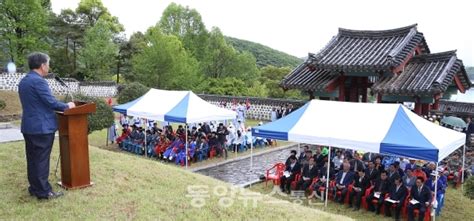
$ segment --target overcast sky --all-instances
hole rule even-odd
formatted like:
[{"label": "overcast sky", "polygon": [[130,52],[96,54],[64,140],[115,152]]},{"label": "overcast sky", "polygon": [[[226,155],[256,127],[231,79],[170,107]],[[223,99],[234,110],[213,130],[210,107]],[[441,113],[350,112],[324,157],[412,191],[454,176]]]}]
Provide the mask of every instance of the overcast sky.
[{"label": "overcast sky", "polygon": [[[165,0],[134,0],[130,1],[114,0],[102,0],[113,16],[117,16],[126,29],[127,36],[134,32],[140,31],[144,32],[149,27],[156,24],[166,6],[173,2],[196,9],[201,15],[208,30],[213,26],[219,27],[225,35],[260,43],[298,57],[304,57],[309,52],[316,53],[328,43],[332,36],[336,35],[339,27],[351,29],[376,30],[397,28],[417,23],[419,31],[423,32],[432,53],[457,49],[458,58],[462,59],[466,66],[474,66],[474,29],[472,23],[473,6],[469,1],[444,1],[400,0],[394,1],[376,0],[330,0],[322,1],[300,0],[177,0],[173,1]],[[79,0],[52,0],[53,11],[59,13],[62,8],[77,8]]]}]

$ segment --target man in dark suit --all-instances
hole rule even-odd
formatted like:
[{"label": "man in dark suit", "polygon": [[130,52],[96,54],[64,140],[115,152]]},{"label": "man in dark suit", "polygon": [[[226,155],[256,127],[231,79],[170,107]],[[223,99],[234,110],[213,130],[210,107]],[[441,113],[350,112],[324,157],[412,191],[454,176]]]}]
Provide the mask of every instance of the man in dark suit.
[{"label": "man in dark suit", "polygon": [[[386,171],[382,171],[381,173],[380,171],[380,178],[378,178],[375,182],[374,188],[371,190],[370,194],[366,199],[369,211],[375,211],[377,215],[378,214],[380,213],[380,209],[384,199],[384,197],[389,190],[389,183],[387,177],[387,173]],[[375,199],[377,199],[377,204],[375,209],[374,206],[372,202]]]},{"label": "man in dark suit", "polygon": [[375,167],[375,166],[374,162],[370,161],[369,160],[367,169],[365,171],[365,175],[368,177],[371,182],[374,182],[379,176],[379,172]]},{"label": "man in dark suit", "polygon": [[365,193],[366,189],[370,186],[370,181],[364,170],[359,170],[354,179],[354,183],[352,191],[349,196],[349,207],[352,207],[354,198],[355,196],[355,200],[354,211],[360,209],[361,201],[362,197]]},{"label": "man in dark suit", "polygon": [[291,160],[292,156],[296,156],[297,155],[297,151],[295,150],[291,150],[290,153],[290,155],[285,162],[285,166],[287,166],[291,164]]},{"label": "man in dark suit", "polygon": [[280,180],[280,187],[283,193],[284,192],[290,193],[291,187],[291,182],[295,180],[296,175],[300,173],[301,172],[301,168],[299,162],[298,164],[296,156],[292,155],[291,155],[289,159],[290,159],[290,164],[286,166],[285,173],[289,173],[289,176],[287,176],[283,175]]},{"label": "man in dark suit", "polygon": [[[340,203],[343,204],[345,198],[348,191],[348,186],[353,182],[354,178],[354,172],[350,171],[350,164],[348,163],[344,163],[343,166],[343,170],[339,171],[337,175],[336,176],[336,184],[334,188],[334,192],[335,200]],[[337,191],[341,191],[341,195],[337,196]]]},{"label": "man in dark suit", "polygon": [[362,160],[362,161],[367,162],[369,162],[375,160],[375,158],[377,155],[377,154],[369,152],[367,152],[363,155]]},{"label": "man in dark suit", "polygon": [[28,190],[31,196],[35,196],[39,199],[49,199],[56,198],[64,194],[60,192],[53,192],[48,180],[50,164],[50,156],[54,139],[54,135],[57,129],[57,119],[54,111],[63,111],[76,106],[71,102],[67,104],[58,101],[52,94],[47,82],[43,77],[47,75],[49,71],[49,56],[45,54],[36,52],[28,55],[28,64],[31,71],[19,82],[19,95],[22,106],[22,114],[21,131],[25,140],[27,164],[27,170],[29,185]]},{"label": "man in dark suit", "polygon": [[298,161],[300,161],[306,158],[306,154],[308,150],[309,152],[309,146],[307,145],[306,144],[303,148],[303,150],[300,154],[298,158]]},{"label": "man in dark suit", "polygon": [[403,184],[402,180],[399,177],[394,180],[394,185],[391,186],[389,194],[389,200],[398,201],[394,203],[389,201],[386,200],[384,204],[385,204],[385,214],[387,217],[391,217],[391,208],[393,204],[395,204],[395,209],[394,207],[395,213],[395,220],[400,220],[400,213],[406,197],[407,195],[407,189]]},{"label": "man in dark suit", "polygon": [[309,187],[312,182],[313,178],[315,178],[318,174],[318,169],[315,165],[314,157],[313,159],[312,156],[309,160],[308,165],[304,166],[302,174],[302,178],[297,182],[296,189],[299,190],[305,190]]},{"label": "man in dark suit", "polygon": [[350,159],[350,161],[349,162],[351,167],[350,170],[355,172],[366,169],[365,168],[365,166],[364,162],[361,161],[360,158],[359,154],[355,154],[354,157],[355,158]]},{"label": "man in dark suit", "polygon": [[389,167],[388,176],[389,184],[390,186],[394,184],[394,181],[395,179],[399,179],[401,177],[395,164],[396,163],[392,163]]},{"label": "man in dark suit", "polygon": [[409,202],[407,207],[408,213],[408,219],[409,221],[413,221],[414,219],[414,209],[419,209],[418,219],[419,221],[423,221],[424,220],[424,216],[426,209],[430,204],[432,196],[431,193],[430,189],[425,185],[424,184],[424,179],[420,177],[418,177],[416,181],[416,185],[411,189],[410,199],[413,199],[417,201],[416,203]]}]

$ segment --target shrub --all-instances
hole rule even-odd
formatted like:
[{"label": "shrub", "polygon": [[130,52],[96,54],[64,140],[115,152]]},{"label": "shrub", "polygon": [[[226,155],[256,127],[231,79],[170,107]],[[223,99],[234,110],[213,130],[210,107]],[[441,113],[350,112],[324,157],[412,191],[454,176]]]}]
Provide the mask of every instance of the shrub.
[{"label": "shrub", "polygon": [[6,102],[2,100],[0,100],[0,110],[3,110],[6,106]]},{"label": "shrub", "polygon": [[465,182],[465,190],[464,195],[470,199],[474,199],[474,176],[470,176]]},{"label": "shrub", "polygon": [[124,88],[120,90],[117,101],[119,104],[123,104],[136,99],[138,98],[147,92],[148,92],[149,88],[140,83],[136,82],[134,82],[124,86]]},{"label": "shrub", "polygon": [[[96,105],[96,112],[88,116],[88,132],[91,133],[95,131],[110,127],[113,123],[114,117],[112,109],[105,101],[104,99],[100,98],[96,98],[78,94],[74,96],[75,100],[77,101],[90,102],[94,102]],[[66,100],[68,102],[70,101],[70,97],[67,97]]]}]

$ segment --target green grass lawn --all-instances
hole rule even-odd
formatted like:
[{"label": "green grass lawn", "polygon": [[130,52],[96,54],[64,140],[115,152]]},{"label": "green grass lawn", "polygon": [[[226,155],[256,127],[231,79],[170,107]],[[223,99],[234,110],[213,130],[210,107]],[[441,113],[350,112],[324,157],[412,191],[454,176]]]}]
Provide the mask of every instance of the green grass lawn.
[{"label": "green grass lawn", "polygon": [[[474,201],[462,196],[460,189],[448,188],[446,196],[445,205],[440,216],[435,219],[440,220],[464,221],[471,220],[474,215]],[[327,208],[324,207],[324,203],[318,199],[314,199],[309,203],[307,199],[303,200],[303,205],[310,208],[319,209],[331,213],[344,215],[352,218],[356,220],[372,221],[381,220],[385,220],[389,221],[394,219],[392,218],[387,218],[382,215],[376,215],[372,212],[368,212],[364,209],[357,211],[352,211],[352,209],[347,208],[347,205],[342,206],[342,205],[334,203],[330,199]],[[264,183],[260,183],[252,186],[250,190],[266,194],[272,191],[273,186],[270,181],[266,188]],[[277,195],[279,199],[290,200],[287,195]]]},{"label": "green grass lawn", "polygon": [[[242,197],[254,193],[247,190],[236,188],[233,197],[229,184],[201,175],[192,173],[176,167],[154,161],[144,160],[139,157],[105,150],[91,146],[90,151],[91,179],[96,184],[89,188],[71,191],[67,191],[64,197],[49,201],[40,201],[30,196],[27,191],[26,163],[23,142],[0,143],[0,220],[50,220],[69,219],[78,220],[121,219],[208,220],[287,220],[296,218],[303,220],[350,220],[347,217],[326,213],[316,209],[304,207],[259,194],[252,196],[258,199],[256,208],[252,207],[252,201],[246,206]],[[193,207],[187,189],[194,185],[201,185],[209,189],[210,193],[203,208]],[[53,148],[51,163],[50,182],[54,183],[59,180],[54,177],[54,163],[58,157],[58,146],[57,141]],[[228,207],[219,206],[219,202],[231,202],[235,202]],[[226,199],[217,196],[214,192],[231,198]],[[59,189],[55,184],[54,189]]]}]

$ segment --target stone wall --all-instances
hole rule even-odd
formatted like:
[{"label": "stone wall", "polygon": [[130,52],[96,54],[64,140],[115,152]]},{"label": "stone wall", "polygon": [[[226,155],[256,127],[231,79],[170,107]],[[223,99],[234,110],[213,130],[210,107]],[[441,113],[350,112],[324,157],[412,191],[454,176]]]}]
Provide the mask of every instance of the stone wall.
[{"label": "stone wall", "polygon": [[264,120],[268,121],[270,120],[272,108],[275,108],[283,106],[287,104],[292,104],[295,110],[306,103],[306,101],[299,100],[279,99],[266,98],[248,97],[226,96],[219,95],[199,94],[201,98],[211,103],[221,107],[225,106],[225,108],[231,109],[233,108],[233,104],[237,104],[242,102],[245,104],[250,102],[250,109],[247,110],[247,118],[259,120]]},{"label": "stone wall", "polygon": [[[80,93],[84,95],[96,97],[114,97],[117,93],[117,85],[113,82],[80,82],[75,79],[69,78],[63,78],[64,81],[68,86],[71,93],[76,94]],[[27,74],[23,73],[2,73],[0,76],[0,90],[18,91],[18,84],[22,78]],[[55,80],[53,76],[49,76],[45,78],[49,85],[54,95],[63,95],[67,94],[67,89]]]}]

